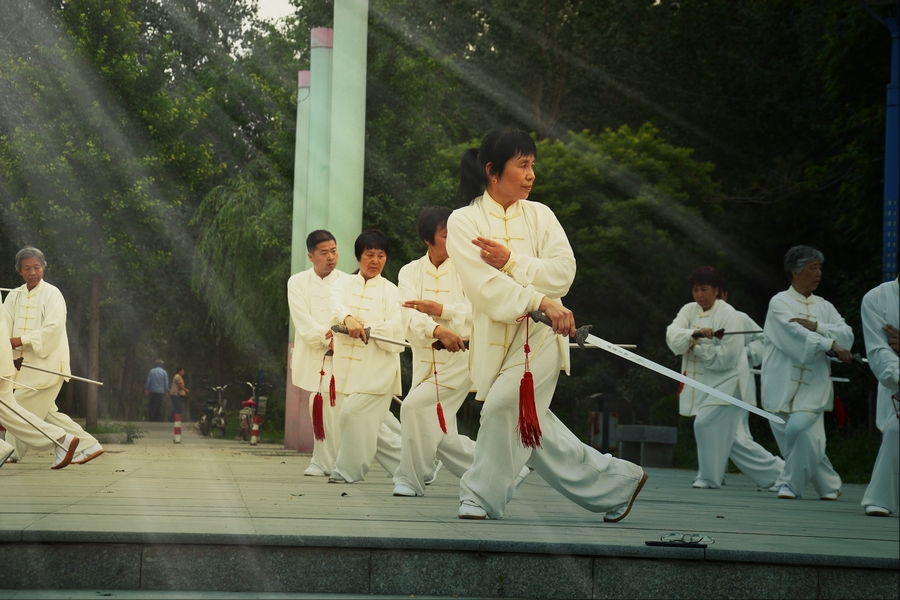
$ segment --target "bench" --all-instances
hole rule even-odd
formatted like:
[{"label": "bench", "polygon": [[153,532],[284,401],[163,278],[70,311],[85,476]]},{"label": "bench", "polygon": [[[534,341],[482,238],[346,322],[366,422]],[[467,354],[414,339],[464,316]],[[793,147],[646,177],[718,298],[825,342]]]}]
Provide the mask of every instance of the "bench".
[{"label": "bench", "polygon": [[677,428],[673,427],[638,425],[618,425],[617,432],[620,458],[634,463],[644,467],[671,467],[673,459],[673,449],[677,439]]}]

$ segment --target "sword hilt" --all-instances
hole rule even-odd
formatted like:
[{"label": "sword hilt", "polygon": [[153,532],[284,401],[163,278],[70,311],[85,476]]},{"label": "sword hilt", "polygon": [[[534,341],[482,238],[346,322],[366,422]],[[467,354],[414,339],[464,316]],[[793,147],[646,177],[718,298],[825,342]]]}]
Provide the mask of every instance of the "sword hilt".
[{"label": "sword hilt", "polygon": [[[445,350],[446,348],[442,341],[438,340],[431,345],[435,350]],[[465,340],[464,345],[467,351],[469,348],[469,340]]]},{"label": "sword hilt", "polygon": [[24,357],[21,357],[14,360],[13,361],[15,367],[17,371],[20,371],[21,369]]},{"label": "sword hilt", "polygon": [[[349,335],[349,330],[345,325],[341,324],[337,324],[330,327],[333,332]],[[368,344],[369,335],[371,327],[364,328],[365,335],[364,344]]]},{"label": "sword hilt", "polygon": [[[577,328],[575,338],[580,348],[584,349],[586,339],[592,329],[592,325],[588,324]],[[536,322],[552,327],[552,321],[546,314],[539,310],[528,312],[529,317]]]},{"label": "sword hilt", "polygon": [[[722,340],[726,330],[724,328],[715,331],[713,335],[716,339]],[[698,332],[694,332],[691,337],[694,339],[698,339],[704,337]]]}]

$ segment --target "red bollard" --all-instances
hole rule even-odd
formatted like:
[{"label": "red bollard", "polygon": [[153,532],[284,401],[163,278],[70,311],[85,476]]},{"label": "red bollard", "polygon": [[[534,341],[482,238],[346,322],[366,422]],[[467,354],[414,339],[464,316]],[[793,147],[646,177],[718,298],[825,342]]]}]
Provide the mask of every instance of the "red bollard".
[{"label": "red bollard", "polygon": [[182,418],[180,413],[176,413],[174,417],[174,435],[173,444],[181,444],[181,418]]},{"label": "red bollard", "polygon": [[259,434],[259,416],[254,414],[253,421],[251,430],[250,445],[257,445]]}]

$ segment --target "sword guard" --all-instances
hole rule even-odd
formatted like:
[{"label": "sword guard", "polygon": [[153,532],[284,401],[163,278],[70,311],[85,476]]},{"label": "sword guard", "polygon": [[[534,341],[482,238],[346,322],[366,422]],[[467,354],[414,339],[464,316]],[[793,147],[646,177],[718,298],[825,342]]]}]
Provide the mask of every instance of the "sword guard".
[{"label": "sword guard", "polygon": [[[349,330],[345,325],[341,324],[337,324],[330,327],[333,332],[345,334],[345,335],[349,334]],[[364,344],[367,345],[368,343],[369,335],[371,327],[364,328],[365,336]]]},{"label": "sword guard", "polygon": [[575,337],[577,343],[581,349],[585,349],[585,342],[592,328],[592,324],[588,324],[580,327],[576,329],[576,333]]},{"label": "sword guard", "polygon": [[23,361],[23,357],[22,357],[15,359],[13,362],[15,367],[17,371],[20,371],[22,366]]},{"label": "sword guard", "polygon": [[529,317],[535,322],[544,324],[552,328],[552,323],[551,319],[546,316],[541,310],[535,310],[528,313]]},{"label": "sword guard", "polygon": [[[432,348],[436,350],[444,350],[446,349],[442,341],[438,340],[432,344]],[[467,351],[469,348],[469,340],[465,340],[464,345]]]}]

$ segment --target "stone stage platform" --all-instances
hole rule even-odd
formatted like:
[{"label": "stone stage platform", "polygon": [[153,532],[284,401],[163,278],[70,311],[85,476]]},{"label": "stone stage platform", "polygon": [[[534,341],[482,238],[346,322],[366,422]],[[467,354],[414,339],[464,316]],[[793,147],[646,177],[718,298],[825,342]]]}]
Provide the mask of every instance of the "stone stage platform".
[{"label": "stone stage platform", "polygon": [[[251,446],[232,440],[202,438],[185,426],[182,445],[174,445],[169,424],[140,424],[150,435],[133,445],[108,445],[106,454],[89,464],[50,471],[51,452],[30,453],[21,463],[0,468],[0,590],[188,590],[322,594],[443,596],[447,597],[664,598],[897,598],[900,575],[900,529],[896,515],[888,518],[866,517],[859,503],[865,486],[848,484],[837,502],[820,501],[809,487],[804,499],[780,500],[742,475],[730,475],[721,490],[692,490],[690,471],[648,468],[650,478],[628,518],[614,525],[564,499],[534,474],[526,480],[501,521],[468,521],[457,519],[458,479],[444,470],[422,498],[393,498],[391,478],[376,464],[365,482],[349,485],[327,484],[324,478],[302,477],[310,457],[269,445]],[[669,532],[706,534],[715,540],[705,549],[646,546]]]}]

